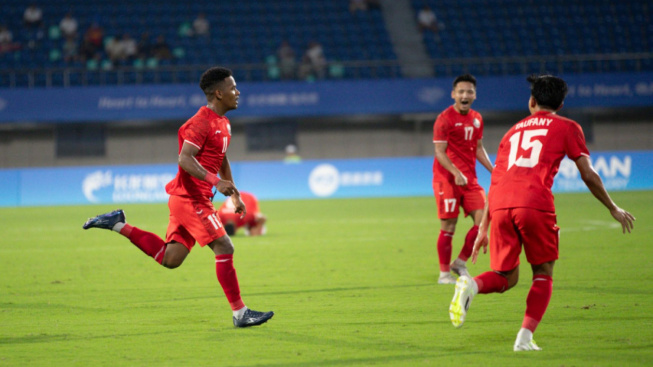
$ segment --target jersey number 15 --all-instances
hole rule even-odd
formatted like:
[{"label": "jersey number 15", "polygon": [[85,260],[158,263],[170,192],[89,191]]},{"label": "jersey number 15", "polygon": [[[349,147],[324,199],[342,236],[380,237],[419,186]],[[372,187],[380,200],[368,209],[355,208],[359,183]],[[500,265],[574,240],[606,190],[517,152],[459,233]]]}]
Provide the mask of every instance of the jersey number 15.
[{"label": "jersey number 15", "polygon": [[[543,145],[541,141],[532,138],[539,136],[544,136],[548,134],[548,129],[539,129],[535,130],[527,130],[523,132],[516,132],[509,138],[510,146],[508,169],[515,165],[519,167],[531,168],[538,164]],[[531,149],[530,155],[526,157],[522,155],[518,156],[518,151],[520,147],[524,151]]]}]

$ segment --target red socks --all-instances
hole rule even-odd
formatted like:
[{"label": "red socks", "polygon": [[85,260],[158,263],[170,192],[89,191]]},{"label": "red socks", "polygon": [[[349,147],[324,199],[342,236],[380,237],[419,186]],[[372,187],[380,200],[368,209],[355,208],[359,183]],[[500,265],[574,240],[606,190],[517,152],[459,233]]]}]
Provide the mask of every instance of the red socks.
[{"label": "red socks", "polygon": [[[450,271],[450,265],[451,261],[453,232],[448,232],[441,230],[438,239],[437,245],[440,267],[440,271],[445,272]],[[475,225],[468,231],[465,240],[464,245],[458,257],[465,262],[471,255],[473,250],[474,242],[478,233],[479,227]]]},{"label": "red socks", "polygon": [[552,293],[552,277],[545,275],[533,275],[533,282],[526,300],[527,305],[522,327],[534,332],[547,309]]},{"label": "red socks", "polygon": [[479,230],[479,226],[474,225],[468,232],[465,238],[464,245],[458,257],[465,262],[470,257],[472,253],[475,240],[477,236]]},{"label": "red socks", "polygon": [[218,280],[221,285],[233,311],[239,310],[245,306],[241,298],[238,281],[235,269],[233,265],[233,254],[216,255],[216,272]]},{"label": "red socks", "polygon": [[440,271],[443,272],[449,272],[450,270],[451,255],[452,251],[452,246],[453,232],[448,232],[441,230],[437,243],[437,247],[439,259]]},{"label": "red socks", "polygon": [[474,278],[477,284],[478,288],[478,293],[484,294],[491,293],[503,293],[508,287],[508,282],[507,278],[497,273],[492,271],[487,272],[483,273]]},{"label": "red socks", "polygon": [[120,230],[120,234],[128,238],[129,240],[146,254],[151,257],[161,265],[165,252],[166,244],[160,237],[152,233],[144,231],[125,223],[124,227]]},{"label": "red socks", "polygon": [[[233,265],[233,254],[216,255],[216,271],[217,277],[230,304],[232,310],[239,310],[245,306],[241,298],[238,281],[235,269]],[[147,255],[154,258],[157,262],[161,264],[165,253],[166,245],[164,241],[158,236],[152,233],[141,230],[126,223],[119,233],[127,238]]]}]

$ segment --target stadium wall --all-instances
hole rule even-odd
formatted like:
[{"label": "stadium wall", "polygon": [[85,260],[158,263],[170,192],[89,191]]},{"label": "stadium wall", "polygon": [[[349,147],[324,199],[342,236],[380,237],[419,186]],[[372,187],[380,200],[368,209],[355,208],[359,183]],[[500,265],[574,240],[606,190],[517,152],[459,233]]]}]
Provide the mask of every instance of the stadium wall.
[{"label": "stadium wall", "polygon": [[[241,190],[251,192],[263,200],[309,199],[320,198],[345,198],[426,196],[432,195],[431,183],[433,158],[426,157],[313,160],[293,164],[277,162],[244,162],[232,164],[233,175]],[[174,164],[153,165],[88,166],[80,167],[0,169],[0,207],[58,205],[145,203],[164,202],[168,199],[164,187],[176,174],[178,167]],[[608,190],[653,190],[653,151],[636,151],[616,152],[606,151],[591,154],[593,165],[602,178]],[[566,159],[562,163],[554,184],[554,192],[574,192],[586,190],[574,163]],[[489,172],[478,166],[479,182],[487,189],[489,185]],[[222,197],[216,197],[216,201],[221,201]]]},{"label": "stadium wall", "polygon": [[[295,143],[304,159],[324,159],[429,156],[433,154],[432,125],[437,113],[451,104],[449,79],[434,78],[415,80],[392,80],[256,83],[238,83],[243,95],[240,109],[230,112],[234,137],[228,153],[233,161],[273,161],[283,159],[283,149],[287,143]],[[0,90],[0,168],[62,166],[176,163],[177,129],[204,102],[193,85],[142,86]],[[590,150],[653,150],[653,125],[650,121],[653,91],[653,73],[623,73],[619,74],[589,74],[568,76],[571,93],[561,114],[578,120],[585,130]],[[495,152],[500,139],[509,126],[526,115],[527,84],[522,77],[479,77],[478,98],[473,107],[483,113],[486,125],[484,143],[489,153]]]}]

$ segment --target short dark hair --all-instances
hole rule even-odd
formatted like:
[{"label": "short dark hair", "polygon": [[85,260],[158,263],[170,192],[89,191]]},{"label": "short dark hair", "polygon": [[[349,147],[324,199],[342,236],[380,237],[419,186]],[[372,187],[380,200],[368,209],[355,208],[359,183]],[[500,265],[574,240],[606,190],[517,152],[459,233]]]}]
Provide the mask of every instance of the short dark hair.
[{"label": "short dark hair", "polygon": [[532,74],[526,79],[531,85],[531,95],[535,100],[539,106],[555,110],[559,109],[563,102],[568,92],[568,87],[565,81],[558,77],[551,75],[544,75]]},{"label": "short dark hair", "polygon": [[203,92],[208,96],[212,95],[219,87],[221,82],[222,82],[227,78],[233,75],[231,70],[223,67],[216,66],[208,69],[201,76],[199,85]]},{"label": "short dark hair", "polygon": [[476,78],[472,75],[468,73],[456,77],[453,83],[453,87],[455,90],[456,85],[460,82],[467,82],[472,83],[475,88],[476,86]]},{"label": "short dark hair", "polygon": [[227,235],[231,236],[235,235],[236,231],[236,226],[232,223],[226,223],[225,225],[224,223],[224,228],[227,234]]}]

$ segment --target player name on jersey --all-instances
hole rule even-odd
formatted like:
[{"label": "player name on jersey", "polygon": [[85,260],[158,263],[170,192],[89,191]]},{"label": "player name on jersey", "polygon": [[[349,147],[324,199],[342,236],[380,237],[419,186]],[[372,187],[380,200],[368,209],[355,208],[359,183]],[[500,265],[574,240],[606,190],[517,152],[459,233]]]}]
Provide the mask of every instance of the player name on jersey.
[{"label": "player name on jersey", "polygon": [[549,126],[552,121],[553,123],[553,119],[547,118],[536,117],[529,119],[519,123],[515,126],[515,130],[529,127],[534,126]]}]

